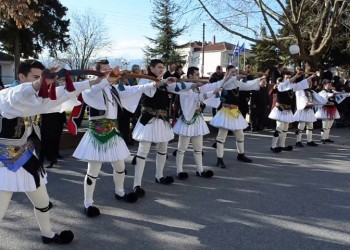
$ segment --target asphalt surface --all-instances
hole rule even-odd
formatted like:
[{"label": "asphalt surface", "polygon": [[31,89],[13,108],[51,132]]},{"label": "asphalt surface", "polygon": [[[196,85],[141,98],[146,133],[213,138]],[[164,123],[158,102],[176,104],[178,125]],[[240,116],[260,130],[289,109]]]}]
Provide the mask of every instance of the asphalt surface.
[{"label": "asphalt surface", "polygon": [[[74,150],[61,151],[64,157],[55,168],[48,170],[49,178],[48,191],[54,206],[50,212],[54,231],[70,229],[75,233],[75,240],[69,245],[63,246],[51,245],[50,249],[267,249],[350,249],[350,153],[350,128],[336,128],[331,130],[331,137],[336,143],[311,147],[297,148],[293,151],[275,154],[270,151],[271,131],[259,133],[246,133],[246,154],[255,161],[251,164],[240,163],[236,159],[236,152],[233,135],[227,138],[225,156],[226,170],[214,167],[216,160],[215,150],[211,146],[214,141],[213,135],[204,138],[204,165],[206,169],[211,169],[216,173],[212,179],[205,179],[195,176],[195,167],[192,152],[187,152],[185,158],[185,169],[191,175],[188,180],[182,181],[175,179],[174,185],[166,186],[154,183],[155,165],[155,149],[151,150],[146,166],[143,181],[143,187],[146,191],[146,196],[133,205],[114,199],[112,169],[108,164],[103,165],[95,190],[95,204],[101,209],[101,216],[91,219],[83,215],[83,179],[86,172],[87,164],[76,160],[70,156]],[[13,197],[6,215],[0,225],[0,249],[48,249],[49,247],[41,243],[41,236],[33,214],[33,207],[25,195],[17,192]],[[170,154],[178,144],[174,141],[169,144],[169,157],[166,163],[165,174],[175,176],[175,158]],[[130,191],[132,187],[134,172],[130,157],[127,162],[128,175],[125,181],[125,188]],[[291,145],[295,145],[295,135],[289,132],[287,140]],[[319,130],[315,130],[315,140],[320,141]],[[138,147],[134,146],[130,149],[134,154]]]}]

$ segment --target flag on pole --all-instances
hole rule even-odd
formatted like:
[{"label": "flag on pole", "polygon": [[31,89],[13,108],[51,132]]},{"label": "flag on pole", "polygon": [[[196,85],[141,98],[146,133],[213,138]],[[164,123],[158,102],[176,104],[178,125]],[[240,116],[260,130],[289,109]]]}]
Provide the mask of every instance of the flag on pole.
[{"label": "flag on pole", "polygon": [[239,52],[241,52],[245,51],[245,43],[243,43],[239,48]]},{"label": "flag on pole", "polygon": [[233,64],[236,57],[238,57],[240,50],[239,42],[238,41],[237,45],[236,45],[231,58],[231,62],[229,63]]}]

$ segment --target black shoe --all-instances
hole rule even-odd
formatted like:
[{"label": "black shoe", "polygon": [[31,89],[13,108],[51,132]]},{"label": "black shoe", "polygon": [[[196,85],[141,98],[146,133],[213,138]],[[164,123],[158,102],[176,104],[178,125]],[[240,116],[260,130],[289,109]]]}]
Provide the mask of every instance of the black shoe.
[{"label": "black shoe", "polygon": [[178,172],[176,176],[178,177],[178,179],[183,180],[187,179],[189,176],[187,172],[180,172],[179,174]]},{"label": "black shoe", "polygon": [[278,147],[282,150],[280,151],[292,151],[293,150],[293,146],[289,145],[285,147]]},{"label": "black shoe", "polygon": [[296,147],[304,147],[304,145],[300,142],[302,141],[298,141],[296,144]]},{"label": "black shoe", "polygon": [[145,190],[140,187],[141,186],[136,186],[135,188],[134,186],[134,191],[133,191],[135,195],[139,198],[144,196],[145,194]]},{"label": "black shoe", "polygon": [[253,161],[253,160],[247,157],[243,154],[238,154],[237,156],[237,160],[247,163],[252,163]]},{"label": "black shoe", "polygon": [[334,143],[334,141],[329,139],[326,139],[325,142]]},{"label": "black shoe", "polygon": [[270,148],[272,152],[277,153],[279,153],[283,150],[279,147],[276,147],[274,148],[272,147]]},{"label": "black shoe", "polygon": [[205,178],[210,178],[214,175],[213,171],[209,170],[205,171],[204,171],[200,173],[197,171],[196,172],[196,176],[202,177]]},{"label": "black shoe", "polygon": [[93,206],[90,206],[87,208],[84,207],[84,211],[86,216],[89,217],[96,217],[100,215],[100,211],[97,207]]},{"label": "black shoe", "polygon": [[322,145],[323,144],[326,144],[326,140],[321,140]]},{"label": "black shoe", "polygon": [[129,203],[135,203],[137,201],[138,197],[134,192],[133,192],[126,194],[125,192],[124,196],[120,196],[116,194],[115,193],[115,198],[118,200],[122,200]]},{"label": "black shoe", "polygon": [[42,242],[45,244],[55,243],[56,244],[67,244],[71,242],[74,238],[74,236],[73,232],[69,230],[65,230],[60,233],[60,235],[56,234],[55,234],[53,238],[49,238],[49,237],[42,236]]},{"label": "black shoe", "polygon": [[309,142],[307,142],[307,146],[318,146],[318,144],[317,144],[313,141]]},{"label": "black shoe", "polygon": [[217,161],[216,166],[220,168],[226,168],[226,166],[223,160],[223,158],[217,158]]},{"label": "black shoe", "polygon": [[155,178],[155,182],[158,183],[166,185],[169,185],[173,183],[174,181],[173,177],[169,176],[165,176],[167,177],[162,177],[158,180],[159,179]]}]

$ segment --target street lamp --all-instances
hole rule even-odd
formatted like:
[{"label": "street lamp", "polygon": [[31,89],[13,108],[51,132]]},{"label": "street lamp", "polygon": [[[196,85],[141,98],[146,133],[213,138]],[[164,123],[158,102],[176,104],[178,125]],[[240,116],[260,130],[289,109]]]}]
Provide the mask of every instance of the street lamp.
[{"label": "street lamp", "polygon": [[125,70],[127,70],[128,66],[130,63],[130,62],[123,58],[121,60],[121,64],[125,66]]}]

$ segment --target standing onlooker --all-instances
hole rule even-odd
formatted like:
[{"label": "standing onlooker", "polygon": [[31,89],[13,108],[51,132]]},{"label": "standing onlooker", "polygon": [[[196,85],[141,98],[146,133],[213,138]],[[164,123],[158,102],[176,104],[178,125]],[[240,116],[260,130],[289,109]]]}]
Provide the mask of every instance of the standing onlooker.
[{"label": "standing onlooker", "polygon": [[285,72],[284,64],[279,64],[276,70],[272,72],[271,81],[272,84],[276,84],[277,83],[277,79],[281,77],[283,78],[283,76]]},{"label": "standing onlooker", "polygon": [[[216,71],[210,76],[209,81],[211,83],[217,82],[223,79],[224,77],[224,73],[222,68],[219,64],[216,68]],[[217,108],[212,108],[212,113],[213,117],[215,116],[217,112]]]}]

